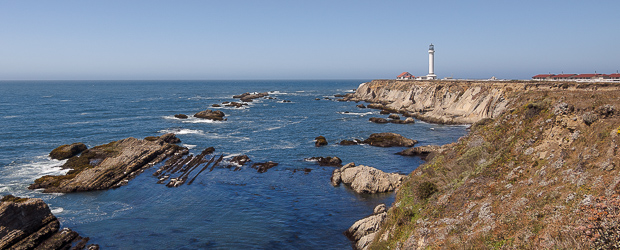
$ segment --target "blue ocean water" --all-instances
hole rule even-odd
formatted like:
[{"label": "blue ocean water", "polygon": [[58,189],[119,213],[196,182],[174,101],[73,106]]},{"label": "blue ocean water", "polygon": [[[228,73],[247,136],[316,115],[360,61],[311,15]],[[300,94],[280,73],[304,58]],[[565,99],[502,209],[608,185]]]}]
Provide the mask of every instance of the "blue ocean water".
[{"label": "blue ocean water", "polygon": [[[344,186],[333,187],[329,184],[333,167],[323,167],[303,159],[315,156],[338,156],[345,162],[372,166],[387,172],[409,173],[423,162],[418,158],[393,155],[404,148],[380,148],[363,145],[351,146],[336,145],[343,139],[365,139],[372,133],[394,132],[419,141],[419,145],[452,143],[466,133],[466,127],[429,124],[418,121],[414,124],[375,124],[367,121],[370,116],[382,117],[377,110],[356,108],[356,103],[335,101],[332,95],[350,92],[365,80],[301,80],[280,81],[1,81],[0,89],[0,195],[43,198],[65,227],[69,227],[106,249],[347,249],[352,245],[342,233],[357,220],[371,214],[376,204],[393,202],[395,194],[359,195]],[[175,133],[194,155],[211,146],[228,158],[245,153],[254,162],[274,161],[280,164],[264,174],[245,166],[240,172],[221,167],[201,174],[192,185],[170,188],[156,183],[157,179],[151,175],[156,169],[149,169],[125,186],[113,190],[68,194],[46,194],[26,189],[39,176],[65,173],[59,167],[64,162],[48,159],[47,154],[58,145],[81,142],[90,147],[129,137],[143,138],[170,132]],[[185,120],[174,119],[173,115],[181,113],[191,115],[223,101],[237,101],[231,96],[247,92],[269,92],[274,99],[257,99],[242,109],[220,108],[226,115],[227,121],[215,122],[192,118]],[[330,145],[318,148],[314,146],[314,137],[325,136]],[[310,174],[295,170],[311,168]]]}]

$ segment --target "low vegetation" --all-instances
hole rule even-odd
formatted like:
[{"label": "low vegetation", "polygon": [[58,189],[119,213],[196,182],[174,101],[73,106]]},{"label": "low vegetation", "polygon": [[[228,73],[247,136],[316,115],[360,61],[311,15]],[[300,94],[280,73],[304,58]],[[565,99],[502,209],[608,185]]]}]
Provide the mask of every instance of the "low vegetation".
[{"label": "low vegetation", "polygon": [[439,154],[413,172],[398,192],[396,201],[388,212],[388,219],[370,247],[376,249],[456,248],[461,249],[526,249],[549,248],[557,249],[592,248],[617,248],[620,240],[620,184],[618,148],[620,117],[619,91],[564,90],[547,92],[512,92],[510,97],[513,101],[507,112],[495,119],[484,119],[473,125],[469,134],[459,140],[455,146]]}]

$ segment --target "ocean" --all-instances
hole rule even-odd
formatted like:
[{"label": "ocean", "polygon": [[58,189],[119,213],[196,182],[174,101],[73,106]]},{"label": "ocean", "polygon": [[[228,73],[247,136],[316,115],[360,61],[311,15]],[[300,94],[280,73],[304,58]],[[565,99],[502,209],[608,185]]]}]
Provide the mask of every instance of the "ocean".
[{"label": "ocean", "polygon": [[[0,81],[0,195],[42,198],[61,222],[61,227],[69,227],[105,249],[351,249],[351,243],[342,233],[355,222],[372,213],[374,206],[384,203],[390,206],[395,197],[394,193],[380,194],[357,194],[345,186],[333,187],[329,181],[334,167],[323,167],[304,158],[323,156],[338,156],[345,164],[350,162],[374,167],[387,172],[409,173],[423,163],[419,158],[394,155],[405,148],[381,148],[364,145],[348,146],[337,145],[341,140],[364,139],[373,133],[392,132],[420,141],[417,145],[444,144],[456,141],[467,132],[467,127],[431,124],[418,121],[414,124],[377,124],[367,121],[371,117],[387,117],[377,110],[356,108],[357,103],[336,101],[333,95],[353,92],[364,80],[320,80],[232,81]],[[37,190],[28,190],[27,186],[42,175],[66,173],[59,167],[65,161],[52,160],[47,156],[51,150],[63,144],[82,142],[91,147],[130,137],[141,138],[173,132],[194,155],[209,147],[214,147],[216,155],[223,154],[227,158],[247,154],[253,162],[273,161],[280,164],[264,173],[260,173],[246,165],[241,171],[220,167],[200,175],[193,184],[172,188],[156,183],[157,179],[152,174],[157,167],[149,169],[124,186],[113,190],[66,194],[44,194]],[[231,97],[246,92],[266,92],[277,99],[257,99],[242,108],[211,108],[212,104],[238,100]],[[218,109],[226,114],[227,121],[216,122],[191,118],[184,120],[174,118],[175,114],[192,114],[207,109]],[[325,136],[330,144],[323,147],[314,147],[314,138],[318,136]],[[309,174],[300,170],[310,168]]]}]

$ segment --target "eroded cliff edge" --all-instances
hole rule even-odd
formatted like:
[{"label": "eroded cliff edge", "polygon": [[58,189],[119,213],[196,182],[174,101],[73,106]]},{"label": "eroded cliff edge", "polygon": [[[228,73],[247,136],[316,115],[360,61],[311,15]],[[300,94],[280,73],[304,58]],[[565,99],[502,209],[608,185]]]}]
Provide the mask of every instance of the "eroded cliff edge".
[{"label": "eroded cliff edge", "polygon": [[360,86],[354,98],[383,103],[395,109],[407,109],[427,116],[458,121],[475,121],[469,133],[452,146],[412,172],[398,191],[395,203],[388,209],[386,220],[377,232],[369,248],[374,249],[424,249],[428,248],[489,249],[529,249],[550,248],[573,249],[601,248],[608,249],[620,247],[620,179],[618,147],[620,136],[620,85],[607,83],[544,82],[428,82],[374,81]]},{"label": "eroded cliff edge", "polygon": [[421,120],[437,123],[454,124],[470,124],[485,118],[495,118],[505,112],[513,99],[513,95],[527,91],[536,91],[540,92],[549,91],[604,91],[617,90],[618,86],[611,83],[606,84],[602,83],[594,84],[571,82],[545,82],[523,81],[425,81],[403,80],[373,80],[373,81],[361,84],[353,95],[346,96],[345,100],[362,101],[383,104],[387,107],[399,111],[407,111],[414,112],[414,116]]}]

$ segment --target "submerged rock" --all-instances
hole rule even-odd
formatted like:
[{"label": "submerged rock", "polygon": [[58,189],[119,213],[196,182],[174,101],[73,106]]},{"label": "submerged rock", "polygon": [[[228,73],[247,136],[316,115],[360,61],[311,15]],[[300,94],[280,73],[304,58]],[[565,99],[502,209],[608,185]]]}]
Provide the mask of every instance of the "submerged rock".
[{"label": "submerged rock", "polygon": [[232,163],[234,163],[240,165],[244,165],[249,161],[251,161],[249,157],[246,155],[237,155],[239,156],[235,156],[229,161]]},{"label": "submerged rock", "polygon": [[367,107],[363,104],[358,104],[360,105],[356,105],[356,107],[361,108],[365,108]]},{"label": "submerged rock", "polygon": [[99,249],[98,245],[93,245],[85,246],[90,238],[83,238],[77,233],[67,228],[59,231],[60,225],[59,221],[51,212],[47,204],[40,199],[15,197],[11,195],[4,196],[0,204],[0,249],[83,249],[86,247],[89,249]]},{"label": "submerged rock", "polygon": [[[395,173],[387,173],[372,167],[360,165],[356,167],[354,163],[350,163],[339,169],[339,172],[333,171],[331,180],[332,185],[336,186],[341,182],[349,185],[356,193],[377,193],[393,191],[399,187],[407,176]],[[340,175],[339,179],[337,175]]]},{"label": "submerged rock", "polygon": [[236,102],[232,102],[225,104],[225,106],[230,107],[240,108],[245,105],[246,105],[248,104],[244,104]]},{"label": "submerged rock", "polygon": [[175,114],[174,117],[178,119],[187,119],[188,117],[187,115],[183,114]]},{"label": "submerged rock", "polygon": [[72,169],[64,175],[55,176],[49,175],[44,176],[36,180],[27,188],[32,189],[38,189],[42,188],[47,193],[64,193],[101,190],[117,187],[127,184],[127,182],[145,169],[184,149],[171,143],[181,141],[172,134],[166,134],[151,140],[140,140],[132,137],[102,145],[86,150],[79,156],[72,157],[61,167]]},{"label": "submerged rock", "polygon": [[385,147],[410,147],[414,146],[418,141],[406,138],[401,135],[394,133],[376,133],[370,135],[368,139],[364,140],[364,143],[368,144],[372,146]]},{"label": "submerged rock", "polygon": [[375,237],[380,228],[386,220],[387,216],[387,210],[385,204],[378,204],[374,209],[373,214],[363,219],[357,221],[344,233],[350,240],[355,241],[355,249],[367,249],[368,247]]},{"label": "submerged rock", "polygon": [[370,119],[369,117],[369,121],[374,123],[378,123],[381,124],[388,123],[388,120],[384,118],[371,117]]},{"label": "submerged rock", "polygon": [[269,162],[260,163],[256,163],[252,165],[252,168],[258,169],[257,170],[258,173],[262,173],[267,172],[267,170],[274,167],[278,165],[278,163],[269,161]]},{"label": "submerged rock", "polygon": [[87,146],[85,144],[81,143],[72,143],[74,144],[60,146],[50,152],[49,156],[53,159],[60,160],[64,160],[72,157],[76,155],[77,155],[85,150],[87,150]]},{"label": "submerged rock", "polygon": [[310,157],[312,158],[307,158],[304,160],[315,161],[321,166],[338,166],[338,167],[342,166],[342,161],[340,158],[336,157]]},{"label": "submerged rock", "polygon": [[343,140],[338,144],[346,146],[353,145],[357,145],[361,143],[363,141],[361,141],[357,139],[353,140],[355,141],[349,140]]},{"label": "submerged rock", "polygon": [[204,119],[209,119],[217,121],[222,121],[225,114],[221,111],[218,110],[214,111],[213,111],[209,109],[208,110],[202,111],[195,114],[194,113],[194,117]]}]

